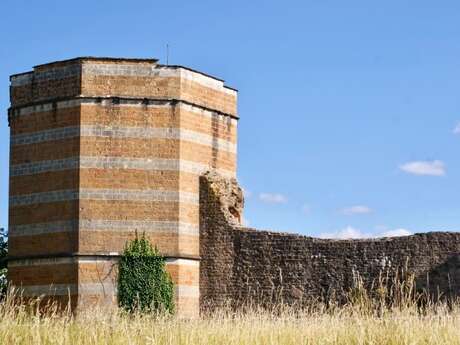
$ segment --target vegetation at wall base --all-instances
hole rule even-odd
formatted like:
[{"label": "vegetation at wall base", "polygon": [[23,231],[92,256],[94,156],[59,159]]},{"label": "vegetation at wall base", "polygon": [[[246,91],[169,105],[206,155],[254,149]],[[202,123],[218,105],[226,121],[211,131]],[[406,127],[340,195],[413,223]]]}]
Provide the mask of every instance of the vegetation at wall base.
[{"label": "vegetation at wall base", "polygon": [[8,254],[8,236],[6,231],[4,228],[0,228],[0,295],[1,297],[5,296],[5,295],[7,291],[7,261],[6,261]]},{"label": "vegetation at wall base", "polygon": [[440,299],[431,299],[430,294],[426,295],[426,303],[419,304],[424,292],[416,293],[413,276],[408,275],[408,280],[401,280],[399,275],[390,282],[383,279],[378,284],[380,295],[366,289],[359,279],[350,294],[348,303],[341,305],[316,301],[302,307],[285,305],[273,305],[271,309],[260,308],[255,305],[251,308],[243,308],[239,310],[223,308],[201,317],[186,319],[142,312],[138,309],[128,313],[116,308],[83,309],[75,315],[68,308],[63,311],[51,304],[45,308],[38,308],[42,301],[38,298],[17,304],[18,298],[13,291],[0,305],[0,344],[85,345],[122,345],[126,344],[185,345],[243,345],[252,344],[275,345],[446,345],[460,345],[460,299],[451,299],[449,303]]},{"label": "vegetation at wall base", "polygon": [[126,310],[131,311],[162,313],[164,312],[170,314],[174,313],[174,287],[170,276],[165,268],[165,259],[151,243],[143,235],[139,238],[136,233],[136,238],[127,244],[119,263],[118,288],[118,298],[120,307]]},{"label": "vegetation at wall base", "polygon": [[68,309],[62,312],[51,306],[47,309],[33,307],[41,301],[29,301],[29,304],[14,304],[15,298],[8,298],[0,304],[0,344],[27,345],[31,344],[52,345],[121,345],[129,344],[182,345],[245,345],[252,344],[279,345],[459,345],[460,341],[460,303],[455,303],[449,306],[441,302],[430,304],[422,312],[414,301],[406,301],[397,307],[384,305],[380,311],[369,307],[375,304],[363,304],[350,304],[340,307],[329,307],[320,303],[313,304],[309,307],[300,309],[280,305],[273,311],[255,308],[242,311],[221,309],[205,317],[190,319],[185,319],[135,311],[128,313],[114,309],[106,310],[102,308],[86,309],[74,314]]}]

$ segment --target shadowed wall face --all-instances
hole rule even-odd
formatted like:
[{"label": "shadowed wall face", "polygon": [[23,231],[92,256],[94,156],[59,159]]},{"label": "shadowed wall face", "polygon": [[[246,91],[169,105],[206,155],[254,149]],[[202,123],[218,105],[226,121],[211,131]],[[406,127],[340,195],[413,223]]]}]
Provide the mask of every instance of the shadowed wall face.
[{"label": "shadowed wall face", "polygon": [[236,176],[236,91],[223,85],[223,81],[183,67],[158,65],[155,60],[97,58],[78,58],[65,61],[36,66],[33,71],[11,77],[11,107],[9,111],[11,134],[10,218],[10,278],[14,284],[22,286],[25,294],[32,296],[41,294],[57,296],[71,295],[76,304],[85,305],[95,302],[116,302],[116,261],[126,242],[134,237],[136,232],[145,234],[167,259],[167,266],[176,284],[176,304],[181,315],[196,315],[198,311],[199,285],[199,175],[208,170],[216,170],[226,176]]},{"label": "shadowed wall face", "polygon": [[[460,233],[429,233],[403,237],[361,240],[326,240],[291,234],[256,230],[238,226],[227,211],[230,204],[238,208],[243,202],[231,196],[242,193],[236,182],[212,174],[207,174],[201,178],[200,203],[200,254],[202,258],[200,273],[200,305],[204,309],[228,305],[236,306],[249,302],[263,304],[279,303],[301,303],[317,299],[326,301],[333,296],[340,302],[354,285],[359,274],[367,286],[378,280],[381,273],[393,273],[398,269],[405,269],[416,276],[418,288],[427,288],[435,295],[439,292],[449,296],[460,296]],[[227,186],[232,186],[233,192],[228,190]]]}]

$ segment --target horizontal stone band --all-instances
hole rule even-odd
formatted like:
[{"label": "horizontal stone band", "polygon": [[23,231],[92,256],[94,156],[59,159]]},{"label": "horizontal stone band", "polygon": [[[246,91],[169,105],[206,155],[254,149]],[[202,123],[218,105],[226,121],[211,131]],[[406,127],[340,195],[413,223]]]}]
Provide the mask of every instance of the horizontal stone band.
[{"label": "horizontal stone band", "polygon": [[39,193],[26,194],[22,195],[10,196],[9,201],[10,208],[11,207],[38,204],[56,202],[66,201],[77,200],[79,196],[78,190],[60,190],[56,191]]},{"label": "horizontal stone band", "polygon": [[203,108],[202,106],[191,104],[180,100],[158,99],[149,99],[146,104],[143,99],[138,98],[134,99],[128,98],[119,99],[117,104],[113,104],[113,98],[83,97],[82,98],[58,101],[16,108],[14,110],[14,116],[23,116],[32,115],[36,113],[45,112],[76,107],[82,105],[101,106],[105,107],[107,106],[147,108],[169,108],[174,107],[219,121],[223,122],[223,121],[236,126],[238,120],[222,113]]},{"label": "horizontal stone band", "polygon": [[59,190],[55,191],[11,196],[9,200],[10,207],[47,203],[67,201],[82,199],[87,200],[98,200],[145,201],[178,202],[198,205],[199,199],[198,194],[194,193],[180,191],[148,190],[112,189],[82,189],[78,190]]},{"label": "horizontal stone band", "polygon": [[134,170],[157,171],[182,171],[199,175],[209,170],[215,170],[222,175],[229,177],[235,176],[235,172],[222,169],[214,169],[208,165],[185,160],[173,159],[130,158],[128,157],[104,157],[83,156],[79,157],[71,157],[66,159],[38,161],[36,162],[12,165],[10,167],[10,177],[38,174],[48,172],[67,170],[80,168],[83,169],[125,169]]},{"label": "horizontal stone band", "polygon": [[11,177],[31,175],[49,172],[77,169],[79,166],[79,157],[70,157],[70,158],[55,160],[49,160],[33,162],[32,163],[14,164],[10,165],[10,175]]},{"label": "horizontal stone band", "polygon": [[41,258],[29,259],[13,260],[8,262],[8,267],[11,268],[16,267],[37,266],[60,265],[74,264],[77,263],[79,258],[75,257],[56,257],[52,258]]},{"label": "horizontal stone band", "polygon": [[[80,294],[83,295],[115,295],[117,291],[117,288],[115,284],[111,282],[105,282],[101,283],[96,283],[72,284],[34,285],[18,287],[18,293],[28,297],[37,296],[63,296]],[[175,295],[178,297],[199,297],[199,287],[195,286],[181,285],[175,285]]]},{"label": "horizontal stone band", "polygon": [[18,294],[28,297],[49,296],[61,296],[81,294],[86,295],[116,295],[116,286],[111,282],[102,282],[100,283],[72,284],[53,284],[37,285],[33,285],[18,287]]},{"label": "horizontal stone band", "polygon": [[59,128],[42,131],[24,134],[11,135],[11,139],[10,142],[12,146],[31,144],[44,142],[61,140],[69,138],[74,138],[80,136],[80,127],[64,127],[63,128]]},{"label": "horizontal stone band", "polygon": [[195,143],[211,147],[217,150],[227,151],[232,153],[236,153],[236,144],[229,141],[198,132],[179,128],[155,128],[133,127],[100,126],[84,125],[83,126],[67,127],[60,128],[30,133],[13,135],[11,137],[11,145],[14,146],[54,141],[79,137],[97,137],[120,138],[151,139],[164,139],[181,140]]},{"label": "horizontal stone band", "polygon": [[90,126],[86,125],[80,127],[80,135],[84,137],[98,137],[121,138],[150,139],[166,139],[181,140],[196,143],[202,145],[209,146],[215,149],[229,152],[236,153],[236,144],[234,144],[229,141],[198,132],[179,128],[150,128],[140,127]]},{"label": "horizontal stone band", "polygon": [[170,233],[181,235],[199,235],[199,230],[198,225],[183,222],[169,221],[157,221],[127,220],[123,221],[105,220],[94,220],[84,219],[80,221],[80,230],[97,231],[134,231],[136,230],[141,232]]},{"label": "horizontal stone band", "polygon": [[78,231],[78,220],[72,220],[70,221],[60,221],[43,223],[39,223],[18,225],[10,225],[9,230],[9,237],[14,237],[27,236],[47,234],[54,233],[69,232]]},{"label": "horizontal stone band", "polygon": [[140,190],[118,189],[80,189],[79,194],[79,199],[92,200],[112,200],[135,201],[150,201],[173,202],[182,202],[199,205],[199,197],[197,193],[193,193],[180,191],[150,190],[146,189]]},{"label": "horizontal stone band", "polygon": [[130,232],[161,233],[198,236],[199,232],[198,225],[174,221],[159,221],[127,220],[122,221],[112,220],[96,220],[85,219],[78,221],[76,220],[29,224],[17,225],[11,225],[9,231],[9,237],[29,236],[56,233],[80,231],[103,231],[126,232]]},{"label": "horizontal stone band", "polygon": [[[96,257],[89,255],[90,256],[80,257],[75,256],[71,257],[38,258],[32,259],[27,259],[13,260],[8,262],[8,267],[12,268],[13,267],[38,266],[54,265],[77,264],[93,264],[116,263],[119,259],[116,257]],[[175,265],[186,266],[199,267],[199,260],[192,260],[181,258],[166,258],[166,265]],[[117,255],[120,253],[116,253]]]},{"label": "horizontal stone band", "polygon": [[38,285],[20,286],[16,287],[17,291],[16,293],[23,296],[28,297],[51,296],[61,296],[74,295],[78,294],[77,284],[56,284],[50,285]]}]

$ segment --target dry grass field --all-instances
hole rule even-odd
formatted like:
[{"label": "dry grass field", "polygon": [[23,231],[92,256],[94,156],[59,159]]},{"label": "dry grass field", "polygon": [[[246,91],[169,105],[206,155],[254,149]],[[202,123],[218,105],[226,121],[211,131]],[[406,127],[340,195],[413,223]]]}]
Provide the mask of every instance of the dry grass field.
[{"label": "dry grass field", "polygon": [[411,309],[389,312],[380,316],[363,314],[358,311],[350,309],[340,309],[332,313],[326,312],[284,313],[278,316],[267,312],[256,312],[232,315],[228,313],[195,320],[181,320],[174,318],[162,317],[158,318],[141,315],[132,316],[94,311],[88,312],[75,318],[68,315],[50,314],[46,316],[34,316],[23,309],[9,310],[2,307],[0,326],[0,344],[7,344],[166,344],[211,344],[216,345],[235,344],[290,344],[294,345],[307,344],[373,344],[377,345],[392,344],[423,344],[438,345],[460,344],[460,309],[456,307],[449,311],[445,308],[437,307],[422,315]]},{"label": "dry grass field", "polygon": [[45,313],[38,313],[33,306],[15,305],[7,300],[0,305],[0,344],[89,344],[99,345],[106,344],[169,344],[258,345],[281,344],[286,345],[315,344],[327,345],[350,344],[394,345],[399,344],[413,345],[417,344],[442,345],[460,344],[460,303],[430,303],[415,294],[411,286],[401,285],[391,291],[381,289],[381,296],[370,298],[367,293],[359,289],[350,294],[350,302],[344,306],[326,306],[317,303],[305,308],[285,307],[278,307],[270,311],[253,309],[243,312],[220,311],[209,316],[191,320],[178,319],[172,316],[156,316],[141,314],[128,314],[118,311],[88,310],[75,316],[67,312],[56,312],[49,308]]}]

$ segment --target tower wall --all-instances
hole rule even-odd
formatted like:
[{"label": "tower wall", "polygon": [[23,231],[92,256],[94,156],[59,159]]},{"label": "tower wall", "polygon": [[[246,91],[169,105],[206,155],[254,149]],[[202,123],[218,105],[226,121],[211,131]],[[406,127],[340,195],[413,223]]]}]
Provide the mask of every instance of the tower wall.
[{"label": "tower wall", "polygon": [[162,66],[151,60],[79,58],[35,67],[34,71],[11,77],[11,108],[9,114],[11,133],[10,222],[10,278],[14,284],[22,286],[25,295],[44,294],[63,297],[70,293],[74,306],[96,302],[113,303],[116,299],[116,261],[126,242],[134,237],[136,232],[145,234],[167,259],[167,267],[175,283],[178,312],[183,315],[197,315],[199,307],[199,175],[208,170],[216,170],[227,176],[234,176],[236,171],[236,91],[225,87],[222,81],[179,66]]}]

